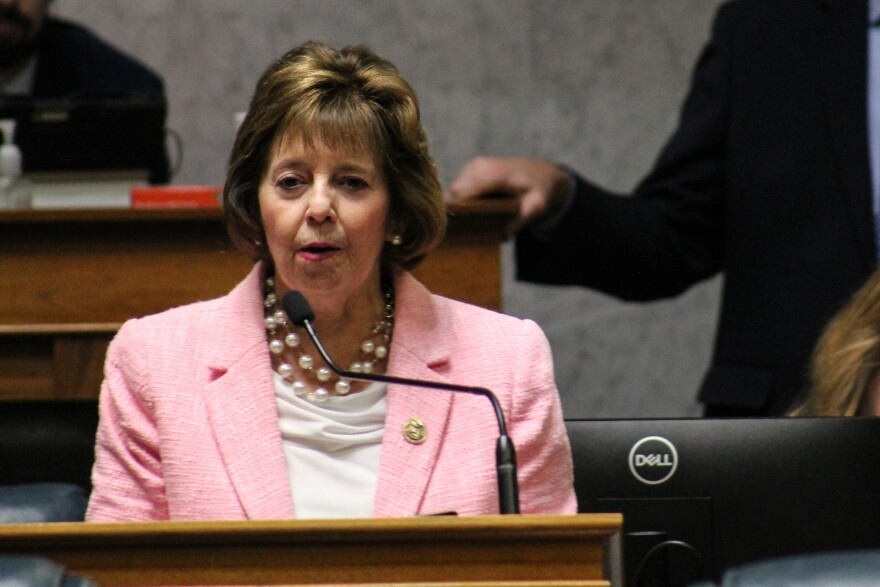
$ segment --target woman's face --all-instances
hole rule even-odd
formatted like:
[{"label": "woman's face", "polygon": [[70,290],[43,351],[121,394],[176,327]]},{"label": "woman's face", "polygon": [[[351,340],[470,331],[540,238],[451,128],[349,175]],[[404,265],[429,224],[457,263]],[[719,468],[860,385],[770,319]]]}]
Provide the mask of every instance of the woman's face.
[{"label": "woman's face", "polygon": [[259,200],[268,249],[273,260],[280,294],[292,289],[300,290],[312,303],[346,304],[364,295],[368,299],[379,292],[380,256],[386,238],[389,201],[387,182],[372,157],[366,154],[334,151],[319,143],[308,149],[298,136],[279,141],[259,189]]}]

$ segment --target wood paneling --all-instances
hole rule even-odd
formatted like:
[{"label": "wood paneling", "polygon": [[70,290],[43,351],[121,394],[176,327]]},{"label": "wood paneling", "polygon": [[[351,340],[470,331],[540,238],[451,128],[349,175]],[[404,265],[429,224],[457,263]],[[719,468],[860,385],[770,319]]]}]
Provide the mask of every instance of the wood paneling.
[{"label": "wood paneling", "polygon": [[[114,210],[0,211],[0,399],[52,399],[95,398],[98,393],[107,344],[124,320],[225,294],[247,274],[252,263],[232,247],[227,237],[220,209],[150,209],[146,210]],[[450,222],[446,240],[414,272],[433,292],[494,309],[501,308],[501,267],[499,247],[504,225],[515,211],[514,204],[508,200],[449,206]]]}]

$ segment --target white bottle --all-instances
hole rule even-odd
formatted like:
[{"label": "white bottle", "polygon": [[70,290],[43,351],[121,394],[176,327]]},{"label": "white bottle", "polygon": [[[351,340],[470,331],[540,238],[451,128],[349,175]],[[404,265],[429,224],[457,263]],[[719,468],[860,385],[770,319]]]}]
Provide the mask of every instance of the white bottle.
[{"label": "white bottle", "polygon": [[20,150],[14,143],[14,137],[16,120],[4,119],[0,121],[0,129],[3,135],[3,143],[0,147],[0,208],[11,209],[29,208],[31,204],[32,184],[28,179],[22,176],[22,158]]}]

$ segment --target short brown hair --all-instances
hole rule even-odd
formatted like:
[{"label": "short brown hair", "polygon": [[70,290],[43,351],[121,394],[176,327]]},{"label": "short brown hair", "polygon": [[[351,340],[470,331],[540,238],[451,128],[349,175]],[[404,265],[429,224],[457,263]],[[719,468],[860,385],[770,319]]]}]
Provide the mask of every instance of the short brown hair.
[{"label": "short brown hair", "polygon": [[247,113],[239,128],[229,160],[224,191],[224,210],[227,229],[235,245],[253,260],[270,260],[259,208],[258,190],[277,142],[296,134],[308,145],[320,142],[334,149],[372,153],[386,180],[390,199],[389,226],[403,238],[400,245],[383,247],[383,266],[408,269],[417,265],[443,238],[447,224],[441,186],[421,122],[417,96],[393,65],[362,46],[347,47],[337,50],[315,41],[294,48],[270,66],[258,82]]}]

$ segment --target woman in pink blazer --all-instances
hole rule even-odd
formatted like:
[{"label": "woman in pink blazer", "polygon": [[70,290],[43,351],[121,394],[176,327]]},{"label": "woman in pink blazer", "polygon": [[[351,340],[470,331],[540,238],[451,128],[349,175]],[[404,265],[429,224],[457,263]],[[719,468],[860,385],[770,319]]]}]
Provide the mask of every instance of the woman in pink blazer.
[{"label": "woman in pink blazer", "polygon": [[499,513],[495,452],[498,428],[491,404],[484,396],[340,378],[325,366],[305,332],[291,323],[278,304],[285,293],[298,289],[315,310],[314,325],[331,357],[350,370],[488,388],[499,398],[517,454],[520,507],[523,513],[575,513],[571,460],[547,340],[536,324],[430,294],[409,272],[442,238],[446,220],[441,188],[427,145],[414,93],[392,65],[360,46],[335,50],[318,43],[308,43],[287,53],[263,74],[232,150],[224,193],[227,226],[235,244],[256,262],[250,274],[226,296],[126,322],[108,349],[88,521],[191,520],[405,516],[450,512],[466,515]]}]

